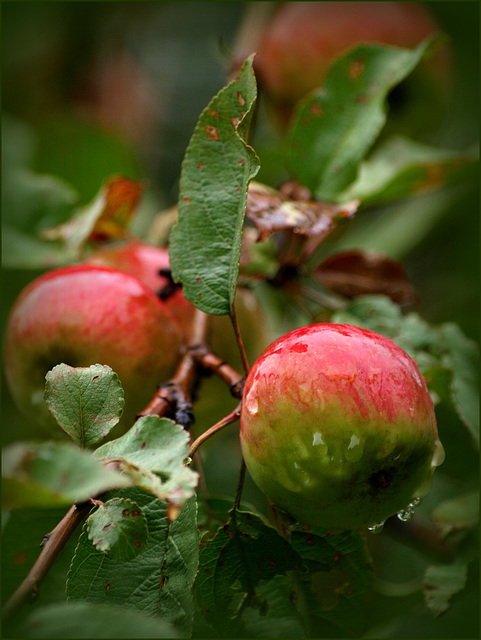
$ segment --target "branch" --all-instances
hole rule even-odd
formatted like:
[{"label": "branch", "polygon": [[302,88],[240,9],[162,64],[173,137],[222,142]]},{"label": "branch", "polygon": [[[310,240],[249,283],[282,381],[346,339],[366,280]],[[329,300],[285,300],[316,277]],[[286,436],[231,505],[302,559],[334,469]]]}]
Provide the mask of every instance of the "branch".
[{"label": "branch", "polygon": [[77,505],[73,505],[62,519],[49,534],[44,537],[40,545],[43,549],[29,572],[21,584],[6,603],[3,609],[3,620],[10,618],[24,603],[38,598],[39,587],[53,563],[72,534],[91,508],[90,501]]},{"label": "branch", "polygon": [[241,399],[245,382],[245,377],[241,375],[226,362],[216,355],[205,345],[200,345],[191,349],[192,353],[200,365],[205,369],[212,372],[225,382],[229,387],[231,394],[236,398]]},{"label": "branch", "polygon": [[193,354],[193,349],[206,342],[208,327],[208,315],[196,308],[193,320],[191,332],[182,357],[172,379],[168,382],[160,386],[158,391],[137,418],[151,415],[161,417],[165,416],[173,412],[176,407],[179,411],[175,421],[188,427],[192,419],[190,407],[190,400],[197,378],[197,361]]},{"label": "branch", "polygon": [[397,518],[393,517],[387,520],[383,531],[390,537],[415,550],[427,556],[434,562],[448,562],[453,560],[455,548],[451,543],[440,538],[436,530],[415,519],[408,522],[400,522]]}]

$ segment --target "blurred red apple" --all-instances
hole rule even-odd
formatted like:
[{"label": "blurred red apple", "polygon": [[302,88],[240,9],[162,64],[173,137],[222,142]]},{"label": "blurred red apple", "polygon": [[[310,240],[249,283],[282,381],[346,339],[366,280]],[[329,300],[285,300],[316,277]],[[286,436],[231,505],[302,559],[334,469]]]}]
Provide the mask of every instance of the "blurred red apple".
[{"label": "blurred red apple", "polygon": [[[314,88],[321,86],[332,62],[348,49],[365,42],[375,42],[414,49],[423,39],[440,31],[440,27],[423,4],[415,2],[286,2],[281,5],[266,28],[260,43],[255,63],[257,76],[282,129],[288,124],[295,104]],[[389,100],[391,116],[397,120],[397,132],[416,135],[425,133],[426,127],[430,130],[439,124],[445,110],[452,81],[452,63],[450,50],[445,47],[432,58],[422,62],[408,78],[391,92]]]},{"label": "blurred red apple", "polygon": [[[137,241],[102,249],[90,256],[85,263],[111,267],[134,276],[158,295],[167,292],[166,288],[172,284],[167,274],[170,269],[168,252],[167,248]],[[194,306],[184,298],[181,287],[175,287],[166,298],[165,304],[183,332],[184,337],[188,337],[194,312]]]},{"label": "blurred red apple", "polygon": [[155,391],[158,384],[167,380],[172,373],[179,356],[181,341],[178,328],[167,307],[154,293],[135,277],[113,269],[89,265],[83,265],[56,269],[36,279],[21,292],[11,310],[6,330],[4,363],[6,376],[11,393],[19,408],[32,418],[51,423],[53,419],[50,415],[43,397],[46,372],[59,363],[82,367],[98,363],[108,365],[119,375],[125,394],[125,406],[122,424],[128,428]]}]

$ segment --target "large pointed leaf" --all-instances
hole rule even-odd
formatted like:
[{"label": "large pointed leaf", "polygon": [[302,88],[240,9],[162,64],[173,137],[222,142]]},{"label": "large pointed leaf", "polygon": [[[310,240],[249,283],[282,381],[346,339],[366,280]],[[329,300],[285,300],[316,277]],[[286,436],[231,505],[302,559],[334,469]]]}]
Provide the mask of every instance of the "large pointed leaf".
[{"label": "large pointed leaf", "polygon": [[297,583],[299,603],[303,603],[304,613],[308,626],[315,631],[317,625],[321,625],[321,620],[333,625],[345,635],[359,636],[367,628],[366,604],[370,596],[373,578],[372,568],[364,535],[359,532],[334,533],[323,529],[311,529],[305,527],[291,533],[291,546],[299,554],[308,570],[306,574],[301,574]]},{"label": "large pointed leaf", "polygon": [[261,609],[266,598],[260,593],[256,595],[256,588],[261,580],[267,580],[277,575],[301,568],[301,561],[298,555],[278,533],[275,529],[267,525],[255,514],[238,511],[211,539],[204,538],[201,542],[200,567],[196,583],[196,597],[202,613],[208,622],[224,637],[239,631],[242,627],[242,621],[236,614],[236,609],[243,601],[252,607]]},{"label": "large pointed leaf", "polygon": [[184,295],[200,309],[210,314],[225,315],[230,313],[235,296],[239,264],[242,229],[246,206],[248,182],[256,175],[260,165],[252,148],[246,144],[245,140],[256,97],[256,85],[251,56],[244,64],[237,78],[218,93],[202,113],[195,129],[184,159],[180,183],[179,218],[172,234],[169,253],[174,280],[182,282]]},{"label": "large pointed leaf", "polygon": [[190,634],[193,612],[193,603],[191,590],[198,564],[198,535],[196,523],[196,504],[194,498],[184,506],[175,522],[169,522],[166,503],[136,489],[116,494],[135,501],[142,509],[148,524],[149,538],[143,552],[131,560],[119,561],[94,547],[85,530],[81,536],[69,571],[66,590],[69,600],[85,600],[98,604],[109,604],[151,615],[157,615],[169,621],[186,636]]},{"label": "large pointed leaf", "polygon": [[362,45],[352,50],[333,64],[322,88],[315,91],[301,102],[289,133],[288,161],[297,179],[311,190],[317,199],[329,202],[335,200],[356,178],[359,163],[372,145],[386,121],[385,100],[388,92],[412,71],[432,44],[431,40],[422,42],[416,49],[412,50],[377,44]]}]

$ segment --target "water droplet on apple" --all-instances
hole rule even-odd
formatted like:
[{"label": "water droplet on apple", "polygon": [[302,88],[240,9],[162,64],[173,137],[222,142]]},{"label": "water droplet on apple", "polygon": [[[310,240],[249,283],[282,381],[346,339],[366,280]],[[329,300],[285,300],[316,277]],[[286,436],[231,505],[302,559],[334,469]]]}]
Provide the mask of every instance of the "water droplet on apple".
[{"label": "water droplet on apple", "polygon": [[325,443],[323,439],[322,433],[318,432],[315,432],[313,435],[313,443],[312,441],[313,446],[324,445],[325,445]]},{"label": "water droplet on apple", "polygon": [[411,520],[414,515],[414,508],[409,505],[404,509],[403,509],[397,513],[397,515],[398,519],[404,522]]},{"label": "water droplet on apple", "polygon": [[345,457],[347,461],[352,462],[356,462],[360,460],[363,454],[364,446],[363,441],[356,435],[354,433],[351,437],[347,450],[345,452]]},{"label": "water droplet on apple", "polygon": [[249,394],[246,399],[245,402],[245,407],[248,412],[252,415],[256,415],[258,412],[258,402],[257,398],[253,394]]},{"label": "water droplet on apple", "polygon": [[383,520],[382,522],[376,523],[369,526],[368,527],[368,531],[375,534],[380,533],[381,533],[384,527],[385,522]]},{"label": "water droplet on apple", "polygon": [[439,466],[444,462],[445,456],[445,452],[442,444],[440,440],[436,440],[434,444],[434,451],[433,456],[431,462],[431,467],[435,467]]}]

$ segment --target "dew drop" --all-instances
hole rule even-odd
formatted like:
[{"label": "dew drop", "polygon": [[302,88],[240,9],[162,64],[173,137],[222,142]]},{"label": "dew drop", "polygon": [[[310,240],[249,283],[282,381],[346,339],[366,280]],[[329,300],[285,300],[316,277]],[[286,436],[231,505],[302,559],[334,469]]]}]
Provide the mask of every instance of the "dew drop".
[{"label": "dew drop", "polygon": [[439,466],[444,462],[445,456],[445,452],[442,444],[440,440],[436,440],[434,444],[434,451],[433,456],[431,462],[431,467],[435,468]]},{"label": "dew drop", "polygon": [[416,497],[409,503],[409,507],[414,508],[420,505],[422,501],[422,498],[420,497]]},{"label": "dew drop", "polygon": [[406,522],[412,519],[414,515],[414,508],[412,508],[410,504],[406,508],[398,512],[397,515],[398,519],[403,522]]},{"label": "dew drop", "polygon": [[371,524],[373,525],[368,526],[368,531],[375,534],[380,533],[381,533],[384,527],[385,522],[383,520],[382,522]]},{"label": "dew drop", "polygon": [[323,439],[322,433],[318,432],[315,432],[313,435],[313,443],[312,441],[313,446],[321,445],[325,445],[325,443]]},{"label": "dew drop", "polygon": [[248,412],[252,415],[256,415],[258,412],[258,401],[256,397],[252,394],[251,394],[247,396],[245,403],[245,407]]},{"label": "dew drop", "polygon": [[352,462],[356,462],[360,460],[363,454],[364,445],[360,438],[356,435],[352,435],[347,449],[345,453],[345,457],[347,461]]}]

